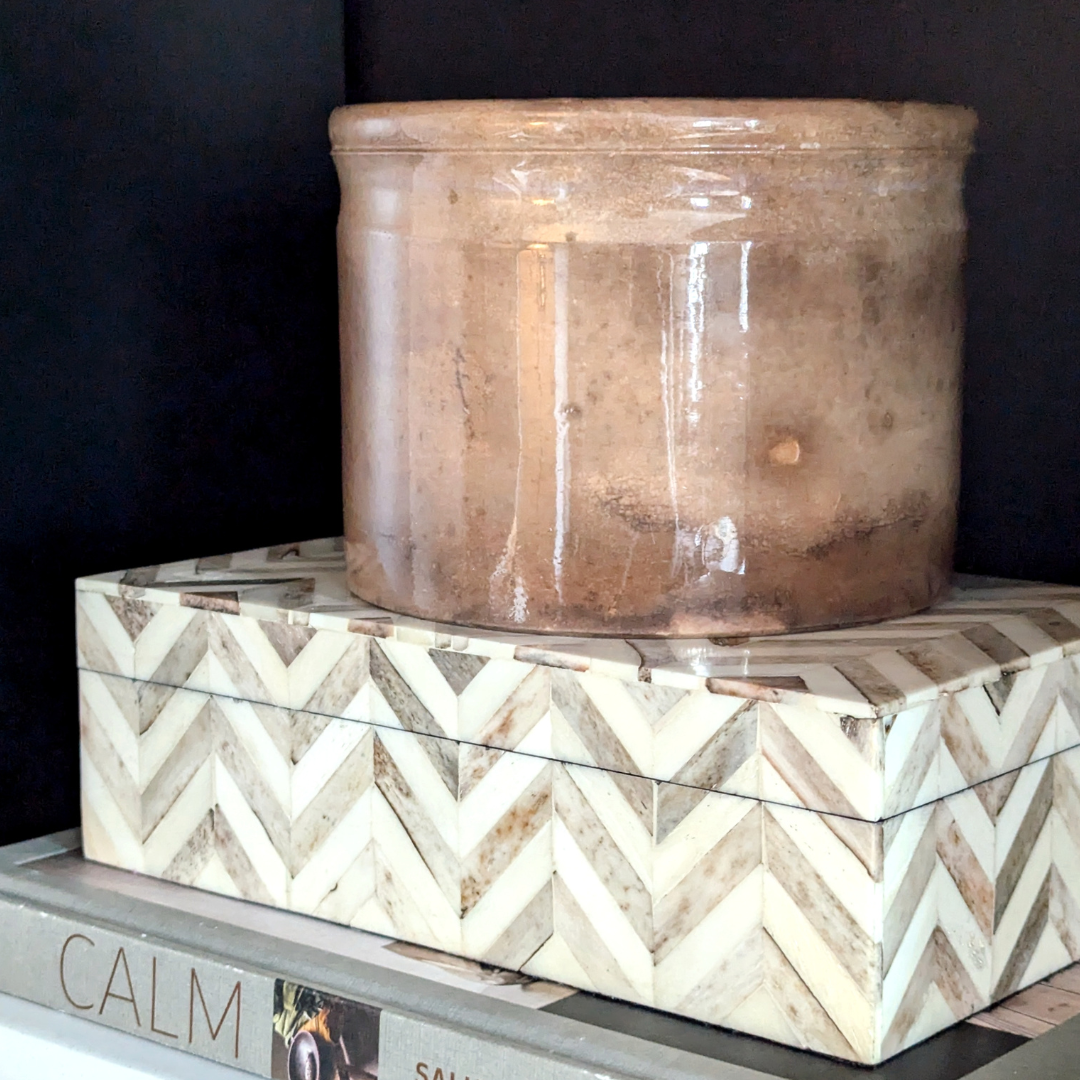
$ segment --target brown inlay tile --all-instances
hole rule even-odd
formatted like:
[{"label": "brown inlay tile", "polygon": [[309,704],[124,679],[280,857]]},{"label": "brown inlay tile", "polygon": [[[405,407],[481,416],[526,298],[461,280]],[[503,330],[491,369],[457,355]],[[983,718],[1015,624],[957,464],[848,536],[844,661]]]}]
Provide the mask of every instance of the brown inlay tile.
[{"label": "brown inlay tile", "polygon": [[[906,751],[903,764],[885,794],[884,813],[888,815],[908,809],[915,804],[920,790],[930,768],[936,764],[941,740],[941,712],[939,702],[934,702],[922,718],[916,738]],[[889,761],[889,737],[886,736],[884,758]],[[939,793],[939,785],[934,785],[930,797],[936,797]]]},{"label": "brown inlay tile", "polygon": [[90,617],[81,602],[76,605],[76,635],[79,649],[83,658],[83,665],[86,669],[105,674],[125,675],[109,648],[102,639]]},{"label": "brown inlay tile", "polygon": [[481,741],[486,744],[512,749],[516,747],[550,711],[551,696],[550,683],[551,675],[547,669],[537,665],[530,672],[486,721],[481,730],[468,732],[464,737]]},{"label": "brown inlay tile", "polygon": [[465,798],[472,790],[504,756],[505,751],[496,748],[467,744],[459,744],[458,795],[459,800]]},{"label": "brown inlay tile", "polygon": [[1072,959],[1080,958],[1080,906],[1076,902],[1070,889],[1065,883],[1056,865],[1050,865],[1050,885],[1049,918],[1059,938]]},{"label": "brown inlay tile", "polygon": [[[460,915],[460,900],[461,882],[458,858],[429,817],[427,811],[417,799],[398,767],[384,740],[386,736],[381,732],[376,732],[374,746],[374,778],[376,786],[395,814],[447,901]],[[456,783],[453,790],[456,798]]]},{"label": "brown inlay tile", "polygon": [[[992,763],[976,730],[972,727],[969,719],[956,695],[948,695],[937,706],[940,718],[940,732],[942,741],[965,779],[971,784],[980,783],[994,771]],[[984,693],[981,689],[970,693]]]},{"label": "brown inlay tile", "polygon": [[463,853],[461,896],[462,915],[467,914],[479,901],[552,817],[552,766],[546,766],[520,794],[514,803],[490,829],[471,852]]},{"label": "brown inlay tile", "polygon": [[214,836],[214,849],[231,880],[240,894],[245,899],[268,905],[274,905],[274,900],[226,818],[221,809],[214,809],[212,813]]},{"label": "brown inlay tile", "polygon": [[311,801],[294,821],[291,827],[287,861],[291,875],[297,875],[332,832],[370,789],[374,779],[374,733],[369,729],[361,740],[349,753]]},{"label": "brown inlay tile", "polygon": [[282,806],[259,769],[234,731],[224,711],[215,705],[212,709],[215,750],[218,760],[235,783],[247,804],[254,813],[283,862],[288,865],[290,848],[290,808]]},{"label": "brown inlay tile", "polygon": [[145,786],[141,799],[142,832],[141,837],[145,842],[177,799],[185,790],[198,769],[207,761],[213,750],[216,705],[207,701],[156,773]]},{"label": "brown inlay tile", "polygon": [[925,827],[906,868],[900,885],[895,891],[891,906],[885,911],[882,934],[883,972],[887,975],[898,952],[904,936],[928,886],[936,862],[938,841],[935,815],[933,811],[927,817]]},{"label": "brown inlay tile", "polygon": [[1049,910],[1050,876],[1049,871],[1045,877],[1014,946],[991,993],[991,1000],[998,1000],[1016,988],[1033,955],[1048,920]]},{"label": "brown inlay tile", "polygon": [[[372,643],[369,656],[371,678],[382,694],[390,708],[405,730],[433,736],[446,734],[432,715],[394,667],[377,641]],[[456,773],[453,789],[456,791]]]},{"label": "brown inlay tile", "polygon": [[512,970],[521,969],[552,935],[554,924],[554,903],[552,882],[548,880],[516,918],[485,952],[485,962]]},{"label": "brown inlay tile", "polygon": [[674,783],[712,790],[722,790],[727,782],[756,752],[758,713],[756,705],[749,704],[727,720],[699,750],[669,779]]},{"label": "brown inlay tile", "polygon": [[794,1029],[805,1037],[810,1048],[820,1052],[843,1058],[858,1058],[857,1054],[820,1002],[805,983],[769,934],[763,930],[765,984],[769,989],[771,997],[791,1023]]},{"label": "brown inlay tile", "polygon": [[961,631],[964,637],[999,665],[1012,665],[1019,661],[1026,661],[1029,655],[1018,645],[988,623],[982,623]]},{"label": "brown inlay tile", "polygon": [[214,813],[210,808],[161,874],[164,879],[186,885],[192,885],[214,853]]},{"label": "brown inlay tile", "polygon": [[750,810],[708,853],[703,856],[683,879],[664,896],[656,901],[654,909],[654,957],[658,964],[677,945],[762,862],[761,805]]},{"label": "brown inlay tile", "polygon": [[750,676],[742,678],[724,677],[710,677],[706,679],[706,688],[711,692],[723,695],[752,698],[763,701],[780,702],[786,700],[789,693],[809,693],[808,687],[802,678],[797,676]]},{"label": "brown inlay tile", "polygon": [[140,600],[106,596],[106,601],[113,610],[128,636],[134,642],[138,637],[156,612],[158,605],[152,605]]},{"label": "brown inlay tile", "polygon": [[120,585],[138,588],[147,588],[156,582],[160,568],[159,564],[145,567],[133,569],[126,571],[120,580]]},{"label": "brown inlay tile", "polygon": [[208,648],[221,664],[240,696],[250,700],[273,703],[271,692],[233,634],[230,619],[221,615],[215,615],[210,618],[208,626]]},{"label": "brown inlay tile", "polygon": [[939,806],[935,812],[937,819],[937,854],[984,934],[989,938],[993,931],[994,911],[994,883],[989,879],[956,822],[947,803]]},{"label": "brown inlay tile", "polygon": [[995,823],[1000,812],[1006,803],[1018,778],[1018,771],[1011,771],[1000,776],[976,785],[972,788],[990,819]]},{"label": "brown inlay tile", "polygon": [[215,612],[240,615],[238,592],[234,591],[223,590],[201,592],[197,591],[181,592],[178,597],[181,606],[196,608]]},{"label": "brown inlay tile", "polygon": [[184,686],[206,655],[209,647],[209,617],[205,612],[196,610],[191,619],[177,637],[150,677],[152,681],[178,687]]},{"label": "brown inlay tile", "polygon": [[80,695],[80,715],[81,749],[89,758],[115,801],[132,833],[140,835],[141,804],[137,779],[129,773],[120,756],[84,697]]},{"label": "brown inlay tile", "polygon": [[306,709],[338,716],[345,711],[364,685],[369,673],[369,653],[370,643],[360,638],[351,641],[339,659],[306,701],[296,703]]},{"label": "brown inlay tile", "polygon": [[936,926],[910,979],[894,1019],[883,1041],[883,1055],[887,1057],[904,1046],[906,1038],[922,1009],[930,984],[936,985],[957,1018],[964,1016],[979,1006],[981,997],[943,931]]},{"label": "brown inlay tile", "polygon": [[662,843],[686,817],[709,793],[702,788],[685,786],[671,783],[662,783],[657,793],[657,806],[655,839],[658,844]]},{"label": "brown inlay tile", "polygon": [[554,670],[551,674],[551,700],[582,743],[596,765],[602,768],[623,773],[638,774],[638,768],[606,720],[581,686],[578,680],[567,673]]},{"label": "brown inlay tile", "polygon": [[767,807],[764,811],[764,858],[768,872],[773,875],[813,926],[865,996],[870,997],[874,992],[879,977],[878,948],[855,920],[775,819]]},{"label": "brown inlay tile", "polygon": [[652,915],[652,896],[632,865],[605,827],[574,779],[574,773],[583,767],[570,766],[556,767],[554,781],[554,813],[570,834],[595,873],[647,947],[651,948],[653,938]]},{"label": "brown inlay tile", "polygon": [[[952,655],[945,646],[950,637],[935,640],[897,649],[897,653],[937,684],[950,682],[969,674],[970,667],[959,657]],[[986,655],[985,660],[988,665],[992,663],[992,659]]]},{"label": "brown inlay tile", "polygon": [[260,620],[258,624],[276,653],[286,667],[290,666],[315,634],[316,631],[306,626],[285,623]]},{"label": "brown inlay tile", "polygon": [[835,664],[835,668],[873,705],[879,707],[902,702],[905,698],[904,693],[884,675],[865,659],[859,658],[850,658]]},{"label": "brown inlay tile", "polygon": [[1053,608],[1049,607],[1025,611],[1026,618],[1057,643],[1064,645],[1073,643],[1080,640],[1080,627]]},{"label": "brown inlay tile", "polygon": [[1046,767],[1028,806],[1005,860],[998,870],[995,891],[994,928],[998,926],[1045,824],[1053,801],[1054,771],[1052,764]]},{"label": "brown inlay tile", "polygon": [[768,704],[762,703],[758,709],[759,746],[764,757],[776,770],[805,806],[812,809],[859,818],[858,812],[795,734]]},{"label": "brown inlay tile", "polygon": [[617,961],[591,923],[558,873],[553,876],[554,916],[554,929],[599,992],[632,1001],[641,1001],[640,996],[623,973]]},{"label": "brown inlay tile", "polygon": [[487,663],[487,658],[468,654],[435,649],[429,649],[428,654],[456,695],[460,695]]}]

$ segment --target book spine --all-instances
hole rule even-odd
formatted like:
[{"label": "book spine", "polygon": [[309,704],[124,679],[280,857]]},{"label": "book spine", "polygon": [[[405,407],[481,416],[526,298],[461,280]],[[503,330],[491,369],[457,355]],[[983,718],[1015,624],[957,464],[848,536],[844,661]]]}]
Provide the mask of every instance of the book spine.
[{"label": "book spine", "polygon": [[0,991],[26,1000],[270,1078],[274,977],[268,973],[241,968],[209,955],[195,953],[143,935],[112,929],[106,924],[42,908],[8,897],[0,897]]},{"label": "book spine", "polygon": [[[370,1080],[540,1080],[615,1080],[612,1074],[428,1020],[291,983],[270,972],[237,965],[224,958],[8,896],[0,895],[0,991],[38,1004],[274,1080],[288,1080],[288,1041],[280,1035],[283,994],[299,990],[327,1005],[348,1034],[340,1040],[352,1070],[337,1074]],[[359,1051],[346,1038],[363,1039],[363,1018],[374,1021],[373,1033]]]}]

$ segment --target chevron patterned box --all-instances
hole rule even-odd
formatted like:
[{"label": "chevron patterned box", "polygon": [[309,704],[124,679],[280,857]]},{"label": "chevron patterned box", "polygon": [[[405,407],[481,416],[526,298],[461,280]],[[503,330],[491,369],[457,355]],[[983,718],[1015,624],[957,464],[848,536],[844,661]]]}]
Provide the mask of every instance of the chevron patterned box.
[{"label": "chevron patterned box", "polygon": [[876,1063],[1080,957],[1080,588],[961,578],[948,601],[921,615],[856,629],[729,642],[530,637],[431,624],[366,607],[346,591],[341,541],[326,540],[89,577],[77,581],[84,844],[89,859],[355,926],[853,1061]]}]

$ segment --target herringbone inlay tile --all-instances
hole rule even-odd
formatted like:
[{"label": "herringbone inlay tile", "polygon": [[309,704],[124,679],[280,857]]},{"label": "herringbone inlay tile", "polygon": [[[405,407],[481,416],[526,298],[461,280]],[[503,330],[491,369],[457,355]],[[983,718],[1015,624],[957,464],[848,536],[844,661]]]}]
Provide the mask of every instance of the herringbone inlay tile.
[{"label": "herringbone inlay tile", "polygon": [[358,605],[345,588],[341,541],[320,541],[81,579],[76,593],[79,665],[88,670],[427,734],[827,812],[877,820],[969,787],[1080,742],[1080,589],[965,580],[949,601],[920,616],[849,630],[755,639],[738,646],[699,641],[628,641],[489,634],[419,622]]},{"label": "herringbone inlay tile", "polygon": [[199,887],[290,908],[855,1061],[883,1058],[1080,958],[1080,749],[1063,752],[881,822],[831,815],[590,766],[555,764],[540,756],[479,746],[443,737],[83,671],[81,675],[84,839],[89,857]]},{"label": "herringbone inlay tile", "polygon": [[310,914],[846,1059],[875,1063],[1080,958],[1080,589],[966,581],[945,604],[923,615],[870,627],[736,643],[531,638],[432,625],[363,607],[345,589],[339,543],[315,542],[82,579],[77,592],[84,842],[91,859]]}]

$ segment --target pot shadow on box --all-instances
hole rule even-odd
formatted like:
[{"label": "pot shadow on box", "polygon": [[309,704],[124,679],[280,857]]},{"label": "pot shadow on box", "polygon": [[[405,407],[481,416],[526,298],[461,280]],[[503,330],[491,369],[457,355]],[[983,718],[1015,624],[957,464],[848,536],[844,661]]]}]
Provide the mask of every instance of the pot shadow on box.
[{"label": "pot shadow on box", "polygon": [[639,1006],[582,991],[543,1007],[544,1011],[726,1063],[740,1066],[785,1080],[835,1080],[867,1078],[878,1080],[958,1080],[1031,1040],[1019,1035],[961,1022],[877,1066],[860,1066]]}]

